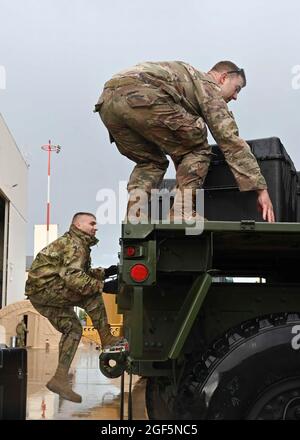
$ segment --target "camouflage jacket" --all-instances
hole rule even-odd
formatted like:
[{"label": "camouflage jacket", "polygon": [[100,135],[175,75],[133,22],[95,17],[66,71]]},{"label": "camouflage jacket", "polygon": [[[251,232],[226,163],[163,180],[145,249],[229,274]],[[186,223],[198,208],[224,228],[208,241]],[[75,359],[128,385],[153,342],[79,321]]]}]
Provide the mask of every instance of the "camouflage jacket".
[{"label": "camouflage jacket", "polygon": [[70,230],[61,237],[56,240],[40,251],[33,262],[29,272],[25,288],[26,295],[31,295],[42,291],[49,288],[54,289],[63,289],[65,288],[81,295],[91,295],[102,291],[104,280],[104,268],[91,269],[90,246],[97,244],[98,240],[79,230],[72,224]]},{"label": "camouflage jacket", "polygon": [[22,322],[18,323],[16,327],[16,331],[17,335],[24,335],[27,331],[27,329],[25,324],[22,320]]},{"label": "camouflage jacket", "polygon": [[188,64],[180,61],[171,62],[146,62],[120,72],[105,84],[105,88],[115,87],[130,78],[136,79],[137,83],[141,82],[150,84],[161,89],[170,95],[176,103],[181,104],[188,112],[203,118],[216,142],[221,148],[241,191],[246,191],[267,188],[266,181],[262,175],[258,164],[248,145],[239,135],[238,128],[233,115],[222,96],[220,87],[209,74],[201,72]]}]

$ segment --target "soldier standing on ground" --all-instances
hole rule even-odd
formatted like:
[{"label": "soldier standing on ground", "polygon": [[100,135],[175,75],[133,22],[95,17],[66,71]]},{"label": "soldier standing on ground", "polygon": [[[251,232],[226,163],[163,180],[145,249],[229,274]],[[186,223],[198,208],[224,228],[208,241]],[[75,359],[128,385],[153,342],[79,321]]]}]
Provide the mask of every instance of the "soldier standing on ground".
[{"label": "soldier standing on ground", "polygon": [[88,313],[100,336],[102,347],[125,344],[124,340],[111,334],[102,297],[102,292],[112,293],[117,291],[117,282],[113,280],[104,282],[106,278],[117,273],[117,266],[112,266],[107,269],[101,268],[91,269],[90,247],[96,245],[98,241],[95,235],[97,230],[95,216],[90,213],[80,212],[74,215],[69,231],[43,249],[36,257],[32,264],[26,284],[26,294],[37,311],[47,318],[50,322],[62,335],[59,346],[59,362],[55,375],[47,384],[47,388],[64,398],[76,402],[81,402],[81,396],[73,391],[68,382],[68,372],[82,335],[82,327],[79,319],[74,310],[74,306],[80,307]]},{"label": "soldier standing on ground", "polygon": [[146,62],[120,72],[107,82],[95,108],[109,132],[111,142],[115,142],[120,152],[136,163],[128,183],[129,200],[127,214],[138,198],[142,189],[149,197],[151,189],[159,187],[169,163],[166,155],[170,156],[176,168],[176,178],[178,187],[175,197],[174,208],[182,217],[182,194],[185,189],[190,189],[193,195],[193,216],[195,209],[195,195],[197,189],[202,188],[208,169],[211,157],[211,148],[207,141],[207,126],[220,147],[241,191],[256,191],[258,208],[262,213],[263,219],[271,222],[275,221],[272,203],[267,190],[267,186],[258,164],[248,145],[239,135],[235,120],[227,105],[232,100],[236,100],[239,92],[246,84],[245,72],[230,61],[220,61],[206,74],[183,62],[173,62]]},{"label": "soldier standing on ground", "polygon": [[17,346],[20,347],[25,347],[25,338],[26,334],[28,331],[23,318],[17,325],[16,327],[17,341]]}]

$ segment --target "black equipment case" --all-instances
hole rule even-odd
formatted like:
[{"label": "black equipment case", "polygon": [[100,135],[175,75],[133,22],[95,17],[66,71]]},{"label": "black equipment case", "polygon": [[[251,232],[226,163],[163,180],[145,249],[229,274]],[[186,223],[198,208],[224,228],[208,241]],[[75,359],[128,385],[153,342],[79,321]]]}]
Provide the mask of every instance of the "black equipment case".
[{"label": "black equipment case", "polygon": [[300,173],[298,170],[297,175],[298,179],[297,190],[297,222],[300,222]]},{"label": "black equipment case", "polygon": [[26,420],[26,403],[27,381],[27,352],[25,348],[8,348],[5,346],[0,346],[0,420]]},{"label": "black equipment case", "polygon": [[[293,163],[282,144],[279,138],[272,137],[264,139],[251,140],[247,142],[258,162],[262,173],[266,180],[268,187],[269,194],[273,204],[275,216],[277,222],[293,222],[297,221],[297,174]],[[217,145],[213,145],[213,156],[207,177],[204,184],[205,194],[205,210],[204,215],[209,220],[238,221],[244,219],[262,221],[261,215],[257,210],[256,204],[257,196],[256,191],[242,192],[239,191],[233,175],[228,165],[225,161],[223,154]]]},{"label": "black equipment case", "polygon": [[[296,170],[292,161],[282,144],[279,138],[272,137],[269,138],[246,141],[251,149],[259,164],[261,171],[267,182],[269,194],[273,204],[276,222],[293,222],[300,221],[300,186]],[[213,145],[212,148],[213,155],[207,176],[204,183],[204,215],[207,220],[218,221],[235,221],[246,220],[263,221],[261,214],[257,211],[257,195],[256,191],[240,192],[234,177],[227,163],[221,150],[217,145]],[[175,187],[176,183],[175,179],[165,179],[162,184],[160,189],[167,188],[169,191]],[[167,212],[162,212],[161,218],[165,218]],[[299,193],[299,203],[297,203],[297,193]]]}]

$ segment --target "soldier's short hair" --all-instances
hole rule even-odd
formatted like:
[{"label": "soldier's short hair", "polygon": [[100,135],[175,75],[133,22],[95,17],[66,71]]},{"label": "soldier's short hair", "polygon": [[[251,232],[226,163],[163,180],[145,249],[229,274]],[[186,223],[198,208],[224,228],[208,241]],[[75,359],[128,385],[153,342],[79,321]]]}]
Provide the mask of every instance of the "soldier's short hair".
[{"label": "soldier's short hair", "polygon": [[90,216],[94,218],[95,220],[96,218],[96,217],[93,213],[85,212],[78,212],[75,214],[74,215],[72,219],[72,224],[74,224],[78,219],[80,217],[84,215]]},{"label": "soldier's short hair", "polygon": [[226,72],[235,74],[234,73],[242,77],[244,84],[244,88],[246,85],[246,78],[245,74],[244,69],[240,68],[234,63],[230,61],[221,61],[217,63],[211,68],[212,71],[216,71],[220,73]]}]

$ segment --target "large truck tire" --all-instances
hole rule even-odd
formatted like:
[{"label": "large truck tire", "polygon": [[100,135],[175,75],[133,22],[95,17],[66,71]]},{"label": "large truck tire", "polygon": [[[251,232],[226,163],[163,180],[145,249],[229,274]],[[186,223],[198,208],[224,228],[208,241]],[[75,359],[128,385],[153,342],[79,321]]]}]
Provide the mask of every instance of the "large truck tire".
[{"label": "large truck tire", "polygon": [[[247,419],[278,420],[287,419],[300,420],[300,313],[280,313],[257,318],[243,323],[237,327],[229,330],[226,334],[212,345],[205,354],[195,359],[192,365],[188,366],[178,387],[176,395],[166,400],[166,390],[158,386],[158,378],[154,381],[156,385],[149,386],[148,393],[148,400],[153,408],[148,410],[149,418],[163,418],[170,413],[172,419],[183,420],[243,420]],[[151,398],[149,396],[152,389]]]},{"label": "large truck tire", "polygon": [[176,415],[186,419],[265,419],[269,420],[286,419],[300,419],[300,345],[300,316],[296,313],[284,313],[270,315],[245,322],[238,327],[230,330],[219,340],[213,344],[206,354],[196,361],[190,373],[186,375],[181,384],[180,389],[176,397]]}]

